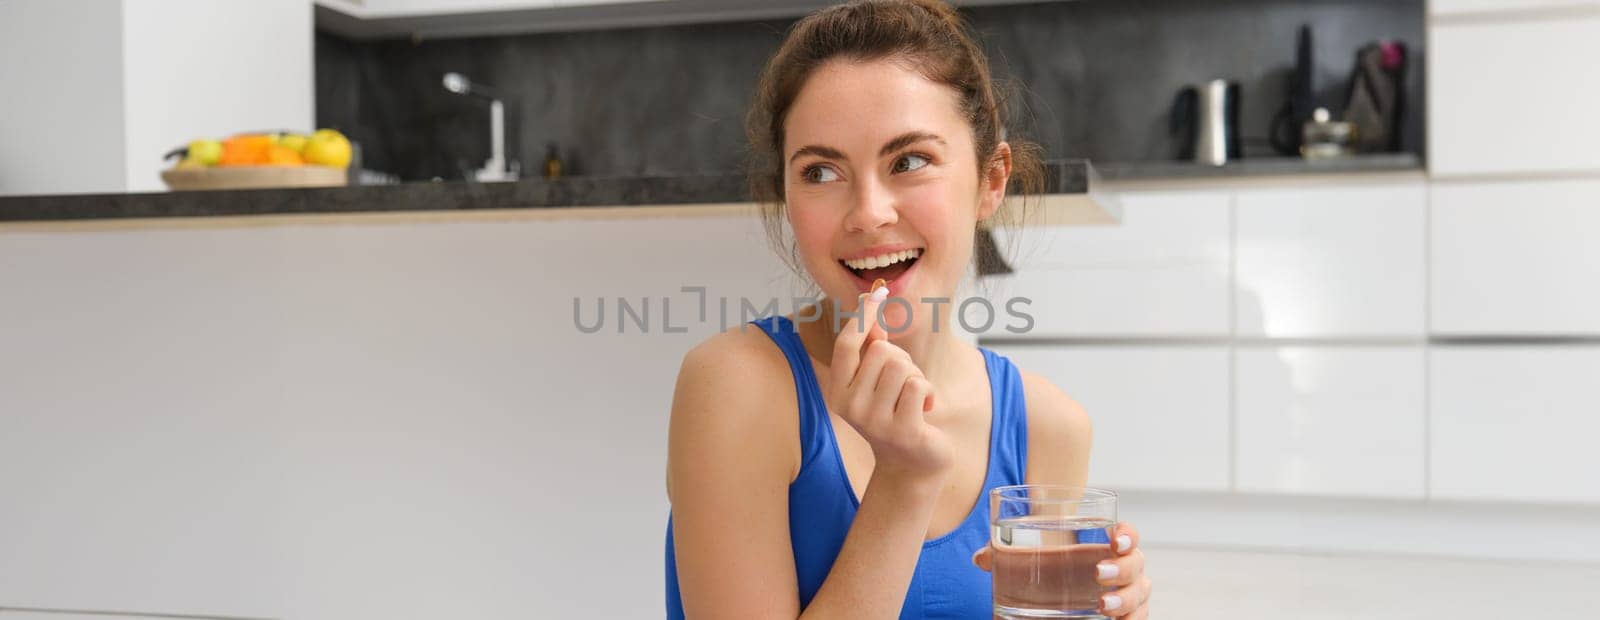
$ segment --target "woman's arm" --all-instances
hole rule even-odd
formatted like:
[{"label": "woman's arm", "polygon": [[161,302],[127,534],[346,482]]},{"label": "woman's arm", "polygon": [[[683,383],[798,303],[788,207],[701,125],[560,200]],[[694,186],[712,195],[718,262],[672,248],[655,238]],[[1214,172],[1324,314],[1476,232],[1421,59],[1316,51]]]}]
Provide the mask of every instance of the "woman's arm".
[{"label": "woman's arm", "polygon": [[777,380],[788,377],[781,354],[757,350],[761,334],[723,333],[691,350],[682,361],[673,402],[668,439],[668,488],[672,506],[677,576],[686,617],[695,619],[740,618],[795,618],[798,614],[798,593],[788,529],[787,488],[799,460],[797,429],[782,429],[781,425],[797,426],[795,417],[782,415],[782,406],[794,407],[793,389]]},{"label": "woman's arm", "polygon": [[[1028,419],[1028,449],[1027,482],[1031,484],[1054,484],[1070,486],[1086,485],[1092,432],[1088,416],[1080,405],[1043,377],[1022,370]],[[1150,580],[1144,574],[1144,554],[1138,547],[1138,532],[1130,523],[1117,523],[1112,536],[1115,557],[1102,561],[1098,567],[1100,584],[1117,588],[1103,598],[1102,611],[1109,616],[1131,620],[1144,620],[1148,615],[1147,601],[1151,590]],[[978,562],[983,566],[987,558]]]},{"label": "woman's arm", "polygon": [[1024,388],[1024,396],[1027,406],[1028,450],[1026,480],[1027,484],[1052,484],[1070,486],[1085,486],[1087,479],[1092,433],[1090,420],[1082,407],[1043,377],[1027,371],[1019,371]]},{"label": "woman's arm", "polygon": [[680,374],[669,439],[669,494],[674,490],[674,527],[680,589],[687,614],[695,618],[889,619],[899,617],[936,501],[954,456],[948,439],[923,416],[932,405],[932,387],[904,350],[890,343],[881,324],[860,330],[861,317],[874,317],[888,290],[880,288],[857,301],[862,313],[845,324],[834,340],[826,393],[829,408],[869,442],[875,461],[861,504],[827,578],[801,615],[787,519],[787,490],[799,464],[796,420],[775,407],[795,407],[792,395],[775,405],[775,394],[794,394],[783,356],[741,333],[721,335],[688,354]]},{"label": "woman's arm", "polygon": [[[684,360],[675,394],[669,437],[668,483],[673,505],[675,548],[680,591],[687,616],[696,620],[724,618],[841,618],[864,619],[898,617],[943,479],[888,465],[875,467],[850,530],[826,580],[802,615],[800,608],[788,523],[787,492],[800,461],[795,416],[783,414],[782,407],[795,408],[794,389],[784,357],[760,338],[731,333],[718,336],[690,352]],[[906,399],[919,414],[924,395],[909,389]],[[894,357],[882,344],[878,356]],[[863,346],[859,338],[840,347]],[[872,363],[863,355],[862,368]]]}]

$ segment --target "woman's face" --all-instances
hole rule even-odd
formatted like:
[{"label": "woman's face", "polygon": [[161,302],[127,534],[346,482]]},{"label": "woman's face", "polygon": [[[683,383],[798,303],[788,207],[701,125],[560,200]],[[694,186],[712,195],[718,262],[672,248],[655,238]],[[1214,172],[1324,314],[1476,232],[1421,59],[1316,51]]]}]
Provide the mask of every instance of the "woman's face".
[{"label": "woman's face", "polygon": [[[855,309],[855,298],[879,278],[887,280],[891,297],[903,298],[915,311],[907,318],[905,304],[884,304],[885,325],[907,334],[931,327],[934,304],[922,304],[923,297],[951,299],[970,261],[976,221],[993,213],[1003,195],[1004,175],[980,180],[970,125],[960,116],[956,92],[892,61],[835,61],[818,68],[804,85],[790,109],[784,126],[784,179],[787,213],[803,265],[825,294],[845,309]],[[941,322],[946,320],[953,306],[938,307]]]}]

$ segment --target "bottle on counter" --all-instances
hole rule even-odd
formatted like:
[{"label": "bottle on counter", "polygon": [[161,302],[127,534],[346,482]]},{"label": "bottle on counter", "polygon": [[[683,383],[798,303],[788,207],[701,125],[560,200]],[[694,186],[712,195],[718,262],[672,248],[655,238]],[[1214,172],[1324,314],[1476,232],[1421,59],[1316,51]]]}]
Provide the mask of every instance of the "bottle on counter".
[{"label": "bottle on counter", "polygon": [[1304,124],[1300,149],[1303,159],[1327,159],[1343,157],[1351,154],[1351,146],[1355,140],[1356,131],[1352,123],[1341,121],[1332,121],[1328,109],[1318,107],[1314,110],[1313,117]]},{"label": "bottle on counter", "polygon": [[544,176],[548,179],[557,179],[561,177],[563,173],[563,163],[560,158],[558,145],[555,141],[547,144],[547,151],[544,163]]}]

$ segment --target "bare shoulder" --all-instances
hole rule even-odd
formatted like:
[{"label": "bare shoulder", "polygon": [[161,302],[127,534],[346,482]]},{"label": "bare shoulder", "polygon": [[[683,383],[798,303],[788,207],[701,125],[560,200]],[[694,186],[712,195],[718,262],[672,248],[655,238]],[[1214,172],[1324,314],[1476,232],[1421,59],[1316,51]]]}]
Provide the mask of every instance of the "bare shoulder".
[{"label": "bare shoulder", "polygon": [[727,398],[739,398],[763,394],[780,383],[789,383],[787,361],[782,352],[760,328],[747,324],[717,334],[701,342],[686,353],[679,370],[678,387],[679,392],[687,390],[693,395],[706,390],[712,390]]},{"label": "bare shoulder", "polygon": [[1092,443],[1092,428],[1088,414],[1080,404],[1043,376],[1019,368],[1027,406],[1028,442],[1028,483],[1080,485],[1086,483],[1089,451]]},{"label": "bare shoulder", "polygon": [[744,329],[734,328],[711,337],[686,352],[681,363],[674,392],[669,427],[668,493],[672,495],[673,478],[704,480],[703,474],[724,475],[705,469],[742,461],[752,474],[767,475],[798,468],[798,429],[793,381],[785,356],[757,326],[747,325]]},{"label": "bare shoulder", "polygon": [[[714,335],[685,354],[678,377],[669,427],[667,476],[677,577],[687,617],[754,617],[764,612],[791,619],[800,613],[789,530],[787,489],[800,460],[795,389],[784,354],[761,329],[751,326]],[[738,545],[728,547],[729,532],[738,532]]]},{"label": "bare shoulder", "polygon": [[1081,441],[1087,444],[1091,434],[1091,424],[1087,413],[1080,404],[1046,378],[1033,372],[1019,369],[1025,393],[1030,434],[1036,433],[1057,441]]}]

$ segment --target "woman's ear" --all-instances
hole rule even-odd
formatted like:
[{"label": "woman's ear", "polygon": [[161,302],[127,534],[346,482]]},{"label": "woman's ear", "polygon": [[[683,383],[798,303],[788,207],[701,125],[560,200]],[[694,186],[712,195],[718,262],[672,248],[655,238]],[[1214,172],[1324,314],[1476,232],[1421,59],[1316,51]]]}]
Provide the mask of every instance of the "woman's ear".
[{"label": "woman's ear", "polygon": [[997,144],[994,153],[985,169],[980,188],[981,192],[977,217],[981,221],[986,220],[995,214],[1005,197],[1006,186],[1012,169],[1012,152],[1008,143],[1003,141]]}]

